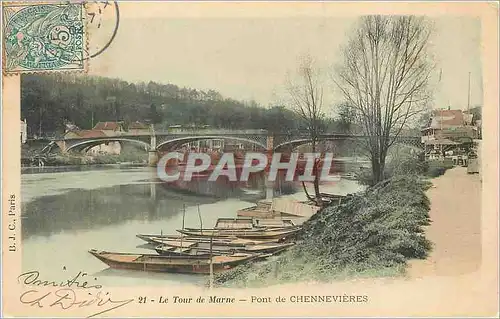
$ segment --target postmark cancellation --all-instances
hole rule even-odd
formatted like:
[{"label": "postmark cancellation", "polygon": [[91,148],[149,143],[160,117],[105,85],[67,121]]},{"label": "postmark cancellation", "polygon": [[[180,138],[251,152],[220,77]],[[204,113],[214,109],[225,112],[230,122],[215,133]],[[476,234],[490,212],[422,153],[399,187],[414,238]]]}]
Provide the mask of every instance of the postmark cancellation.
[{"label": "postmark cancellation", "polygon": [[3,36],[4,74],[10,74],[63,71],[85,71],[87,61],[85,57],[86,45],[85,9],[83,3],[68,2],[64,3],[3,3]]}]

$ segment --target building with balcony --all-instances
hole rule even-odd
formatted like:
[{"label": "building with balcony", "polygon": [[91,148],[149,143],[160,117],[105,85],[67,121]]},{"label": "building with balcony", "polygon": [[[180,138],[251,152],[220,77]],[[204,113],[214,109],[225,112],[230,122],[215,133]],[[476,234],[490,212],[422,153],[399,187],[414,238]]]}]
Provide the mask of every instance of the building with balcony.
[{"label": "building with balcony", "polygon": [[439,109],[441,110],[434,110],[430,119],[425,127],[421,129],[421,139],[425,149],[425,154],[427,159],[451,159],[456,163],[460,163],[463,159],[463,163],[466,163],[468,155],[474,147],[474,140],[479,139],[481,130],[480,125],[480,121],[473,122],[473,114],[468,113],[461,110]]},{"label": "building with balcony", "polygon": [[[422,143],[429,144],[429,141],[438,140],[445,140],[445,139],[460,143],[467,140],[473,141],[471,140],[479,138],[479,127],[473,124],[473,115],[466,113],[461,110],[454,110],[447,109],[443,110],[435,110],[432,115],[427,124],[421,131],[422,139]],[[436,145],[436,142],[431,143]]]}]

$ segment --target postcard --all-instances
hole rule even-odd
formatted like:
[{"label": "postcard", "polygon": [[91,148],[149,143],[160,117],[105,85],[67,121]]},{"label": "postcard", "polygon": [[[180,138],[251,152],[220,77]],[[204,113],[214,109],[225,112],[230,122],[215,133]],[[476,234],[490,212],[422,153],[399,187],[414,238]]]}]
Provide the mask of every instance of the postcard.
[{"label": "postcard", "polygon": [[2,317],[139,317],[373,317],[498,316],[498,3],[488,2],[274,2],[11,1],[2,3]]}]

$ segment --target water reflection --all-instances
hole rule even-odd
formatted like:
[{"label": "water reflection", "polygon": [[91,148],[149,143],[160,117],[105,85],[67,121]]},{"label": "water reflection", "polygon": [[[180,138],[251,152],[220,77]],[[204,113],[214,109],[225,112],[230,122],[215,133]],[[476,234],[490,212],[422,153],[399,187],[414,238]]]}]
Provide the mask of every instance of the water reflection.
[{"label": "water reflection", "polygon": [[118,185],[112,187],[89,190],[72,190],[63,194],[41,197],[23,205],[22,209],[25,213],[22,225],[24,239],[34,235],[48,235],[67,230],[77,230],[98,228],[131,220],[155,221],[160,219],[168,220],[183,210],[183,205],[190,206],[201,204],[214,203],[218,200],[215,198],[176,193],[158,184],[147,184]]},{"label": "water reflection", "polygon": [[78,165],[56,166],[45,166],[41,167],[35,166],[25,167],[21,167],[21,174],[32,174],[55,173],[63,172],[94,171],[110,170],[119,171],[116,169],[120,169],[124,171],[128,169],[139,168],[144,168],[144,165],[140,164],[94,164],[92,165]]}]

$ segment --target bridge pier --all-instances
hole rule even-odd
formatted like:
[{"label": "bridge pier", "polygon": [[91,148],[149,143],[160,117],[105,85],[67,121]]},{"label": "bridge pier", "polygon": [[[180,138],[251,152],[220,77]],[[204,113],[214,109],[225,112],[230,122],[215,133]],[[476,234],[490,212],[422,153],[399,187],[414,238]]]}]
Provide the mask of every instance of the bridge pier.
[{"label": "bridge pier", "polygon": [[150,199],[153,201],[157,200],[156,199],[156,185],[158,185],[154,183],[150,183]]},{"label": "bridge pier", "polygon": [[269,169],[273,154],[274,144],[274,136],[270,135],[269,134],[266,138],[266,153],[268,160],[268,165],[265,170],[265,178],[266,196],[266,200],[272,200],[274,196],[274,183],[275,182],[269,181],[268,177],[269,173]]},{"label": "bridge pier", "polygon": [[151,166],[155,166],[158,164],[159,158],[159,152],[156,150],[149,150],[148,153],[148,165]]},{"label": "bridge pier", "polygon": [[266,200],[272,200],[274,196],[274,183],[267,180],[266,181]]}]

